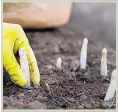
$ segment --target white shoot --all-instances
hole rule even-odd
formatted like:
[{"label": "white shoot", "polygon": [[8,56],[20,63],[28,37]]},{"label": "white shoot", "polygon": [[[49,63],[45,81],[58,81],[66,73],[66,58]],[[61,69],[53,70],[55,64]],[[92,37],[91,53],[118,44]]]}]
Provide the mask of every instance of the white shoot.
[{"label": "white shoot", "polygon": [[114,96],[116,89],[116,85],[117,87],[116,82],[116,70],[113,70],[112,74],[111,75],[111,81],[107,91],[106,95],[104,99],[104,101],[108,101],[112,99]]},{"label": "white shoot", "polygon": [[21,68],[26,77],[28,82],[26,86],[24,87],[30,89],[31,88],[30,75],[29,67],[27,58],[26,53],[26,52],[22,47],[19,51],[20,61]]},{"label": "white shoot", "polygon": [[87,49],[88,39],[86,38],[84,38],[81,50],[80,59],[80,68],[82,69],[86,69],[86,65],[87,55]]},{"label": "white shoot", "polygon": [[108,73],[107,68],[107,49],[105,48],[104,47],[102,51],[101,64],[101,75],[104,77],[106,77]]},{"label": "white shoot", "polygon": [[61,63],[62,65],[62,60],[60,56],[57,60],[56,65],[57,68],[61,69],[62,68]]}]

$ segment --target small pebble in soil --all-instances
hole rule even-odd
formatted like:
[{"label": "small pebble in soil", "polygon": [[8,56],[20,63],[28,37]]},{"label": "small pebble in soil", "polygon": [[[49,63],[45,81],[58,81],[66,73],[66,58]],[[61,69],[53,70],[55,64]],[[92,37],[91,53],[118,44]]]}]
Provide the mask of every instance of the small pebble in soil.
[{"label": "small pebble in soil", "polygon": [[14,95],[11,95],[9,98],[11,103],[12,102],[14,101]]},{"label": "small pebble in soil", "polygon": [[50,91],[50,88],[48,83],[46,82],[45,81],[46,90],[49,91]]},{"label": "small pebble in soil", "polygon": [[95,102],[94,107],[99,108],[100,107],[100,103],[99,102]]},{"label": "small pebble in soil", "polygon": [[81,80],[86,81],[93,82],[93,79],[91,75],[90,76],[88,70],[87,72],[83,73],[80,77]]},{"label": "small pebble in soil", "polygon": [[13,100],[15,101],[11,102],[11,105],[14,107],[18,107],[22,108],[24,105],[24,103],[19,101],[20,100]]},{"label": "small pebble in soil", "polygon": [[90,83],[94,82],[95,79],[94,79],[93,75],[96,75],[94,74],[89,74],[89,72],[84,74],[86,80],[90,82]]},{"label": "small pebble in soil", "polygon": [[76,60],[72,60],[70,66],[72,71],[76,71],[79,67],[79,62],[76,58]]},{"label": "small pebble in soil", "polygon": [[20,99],[24,98],[24,94],[23,93],[19,93],[21,94],[18,94],[18,98]]},{"label": "small pebble in soil", "polygon": [[40,102],[36,100],[24,106],[24,108],[31,109],[46,109],[46,105],[44,103],[40,103]]},{"label": "small pebble in soil", "polygon": [[51,78],[51,82],[50,80],[46,82],[48,82],[48,84],[52,85],[56,83],[56,81],[52,79]]},{"label": "small pebble in soil", "polygon": [[96,103],[95,100],[91,99],[90,102],[94,105]]},{"label": "small pebble in soil", "polygon": [[32,90],[27,90],[27,92],[32,93]]},{"label": "small pebble in soil", "polygon": [[91,109],[92,107],[93,106],[89,103],[86,103],[84,107],[88,109]]},{"label": "small pebble in soil", "polygon": [[87,100],[87,96],[83,94],[84,95],[81,95],[79,99],[81,102]]},{"label": "small pebble in soil", "polygon": [[69,63],[64,61],[63,60],[62,67],[65,67],[63,68],[68,69],[69,65]]},{"label": "small pebble in soil", "polygon": [[41,101],[47,101],[49,99],[46,97],[44,97],[40,95],[39,95],[34,99]]},{"label": "small pebble in soil", "polygon": [[60,51],[63,52],[68,52],[69,49],[68,44],[61,44],[59,47]]},{"label": "small pebble in soil", "polygon": [[60,52],[60,50],[58,46],[54,46],[52,49],[52,53],[54,53],[55,54]]},{"label": "small pebble in soil", "polygon": [[46,48],[45,47],[42,51],[42,53],[44,53],[48,52],[48,49]]},{"label": "small pebble in soil", "polygon": [[83,74],[83,75],[87,77],[91,77],[90,76],[88,71]]},{"label": "small pebble in soil", "polygon": [[49,70],[52,70],[54,67],[51,65],[46,65],[45,68]]},{"label": "small pebble in soil", "polygon": [[68,80],[74,80],[76,83],[76,76],[74,72],[69,72],[68,76]]},{"label": "small pebble in soil", "polygon": [[68,98],[67,100],[73,103],[75,102],[75,99],[73,98]]},{"label": "small pebble in soil", "polygon": [[97,62],[93,61],[93,65],[97,64],[95,63]]},{"label": "small pebble in soil", "polygon": [[46,91],[47,91],[49,96],[51,96],[51,92],[49,84],[46,82],[45,83]]}]

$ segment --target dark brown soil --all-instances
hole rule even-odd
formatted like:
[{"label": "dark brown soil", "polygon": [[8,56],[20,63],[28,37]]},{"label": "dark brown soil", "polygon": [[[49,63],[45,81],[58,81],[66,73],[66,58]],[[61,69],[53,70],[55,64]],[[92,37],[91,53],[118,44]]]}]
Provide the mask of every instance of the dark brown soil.
[{"label": "dark brown soil", "polygon": [[[115,68],[115,63],[113,64],[112,65],[111,60],[108,56],[108,74],[109,74],[108,78],[103,80],[103,79],[100,74],[100,64],[101,50],[102,50],[98,43],[95,42],[89,39],[88,49],[87,66],[86,70],[80,70],[80,68],[79,67],[76,71],[72,71],[72,66],[70,66],[72,62],[73,61],[77,59],[78,61],[79,59],[81,47],[81,43],[83,39],[83,36],[65,28],[61,28],[57,30],[53,29],[44,31],[26,31],[26,33],[29,39],[30,44],[32,47],[36,57],[38,64],[41,76],[41,80],[40,87],[36,89],[32,88],[31,90],[23,89],[18,86],[14,85],[11,81],[7,73],[4,71],[3,76],[4,86],[3,90],[4,100],[4,109],[15,108],[41,109],[97,109],[101,109],[105,108],[106,109],[110,108],[115,109],[116,105],[115,96],[112,101],[106,102],[103,100],[108,87],[111,73]],[[63,69],[62,70],[58,70],[55,66],[56,61],[59,56],[62,58],[62,65]],[[47,90],[45,83],[48,83],[50,90]],[[113,52],[109,51],[111,49],[108,49],[108,54],[112,53],[111,54],[111,58],[112,56]]]}]

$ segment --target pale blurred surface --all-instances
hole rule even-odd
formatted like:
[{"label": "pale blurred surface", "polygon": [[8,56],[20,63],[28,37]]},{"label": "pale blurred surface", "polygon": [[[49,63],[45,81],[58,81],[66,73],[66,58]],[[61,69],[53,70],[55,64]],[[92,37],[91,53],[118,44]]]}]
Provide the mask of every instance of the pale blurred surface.
[{"label": "pale blurred surface", "polygon": [[24,28],[45,28],[58,27],[63,25],[67,23],[69,19],[71,11],[71,2],[13,2],[5,2],[3,5],[3,20],[4,22],[15,23],[19,24]]},{"label": "pale blurred surface", "polygon": [[81,33],[85,36],[86,36],[92,39],[95,39],[95,41],[101,41],[105,43],[111,45],[109,46],[115,49],[116,45],[116,4],[114,3],[73,3],[71,16],[70,20],[68,24],[69,28],[76,32]]}]

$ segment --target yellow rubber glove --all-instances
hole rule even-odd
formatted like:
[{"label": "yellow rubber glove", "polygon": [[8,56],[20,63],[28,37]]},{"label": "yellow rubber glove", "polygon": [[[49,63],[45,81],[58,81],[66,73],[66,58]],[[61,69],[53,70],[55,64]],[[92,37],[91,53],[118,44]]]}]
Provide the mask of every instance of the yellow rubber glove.
[{"label": "yellow rubber glove", "polygon": [[39,85],[40,79],[40,74],[38,69],[37,62],[31,47],[30,46],[27,38],[21,26],[17,24],[3,23],[3,63],[4,67],[9,74],[12,81],[16,84],[23,87],[24,86],[27,84],[27,80],[20,67],[20,66],[17,61],[14,54],[16,54],[19,50],[20,48],[24,48],[26,51],[26,53],[29,65],[30,72],[31,76],[31,80],[34,86],[37,87]]}]

